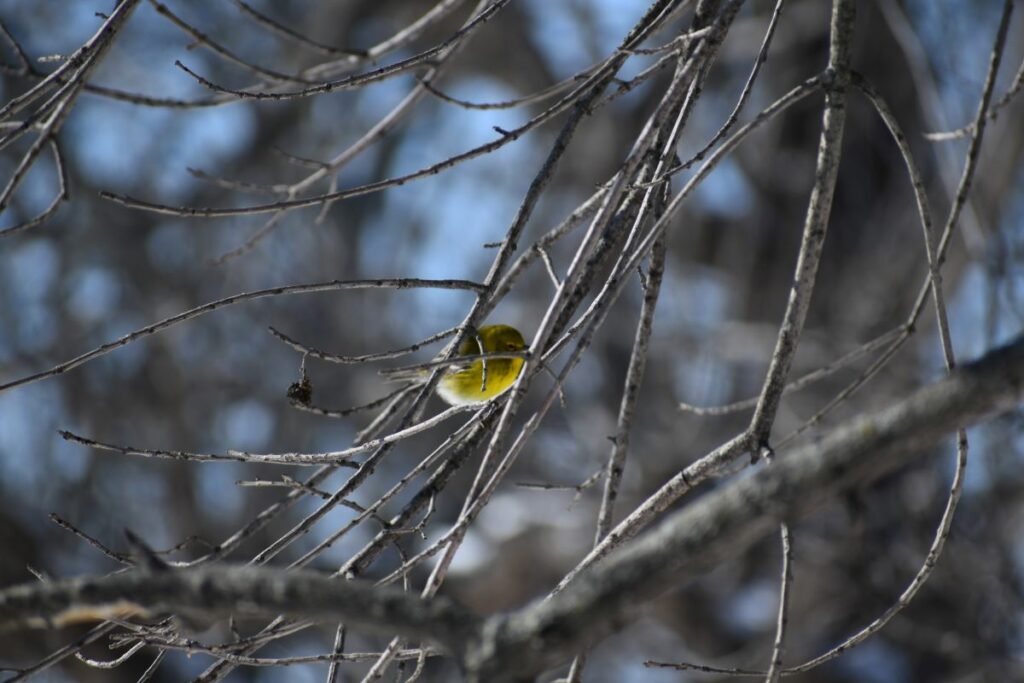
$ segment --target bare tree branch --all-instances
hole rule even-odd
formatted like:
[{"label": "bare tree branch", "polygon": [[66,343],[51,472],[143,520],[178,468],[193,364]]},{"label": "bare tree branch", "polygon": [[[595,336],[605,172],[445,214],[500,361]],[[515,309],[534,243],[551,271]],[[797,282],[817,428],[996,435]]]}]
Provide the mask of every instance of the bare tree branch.
[{"label": "bare tree branch", "polygon": [[382,288],[387,289],[403,289],[420,287],[480,291],[485,288],[482,284],[461,280],[422,280],[414,278],[384,279],[353,281],[336,281],[307,284],[282,286],[236,294],[204,304],[146,326],[46,370],[0,384],[0,392],[61,374],[139,339],[177,324],[206,314],[224,307],[255,299],[295,294],[341,290]]},{"label": "bare tree branch", "polygon": [[462,658],[470,682],[520,680],[623,626],[647,601],[728,557],[734,556],[784,521],[805,515],[843,491],[891,472],[924,453],[946,435],[1016,406],[1024,396],[1024,338],[1020,338],[881,411],[838,427],[823,440],[779,459],[776,463],[715,492],[668,518],[662,525],[589,572],[556,597],[482,622],[443,597],[425,601],[411,595],[352,581],[340,581],[313,571],[215,565],[187,570],[137,571],[109,576],[20,585],[0,591],[0,627],[36,626],[51,627],[113,615],[185,612],[281,614],[338,620],[434,642]]},{"label": "bare tree branch", "polygon": [[336,580],[320,572],[226,565],[212,565],[183,571],[129,572],[98,578],[83,578],[18,586],[0,592],[0,624],[9,627],[20,624],[36,627],[59,627],[112,615],[179,614],[284,614],[314,618],[337,618],[381,632],[397,631],[448,646],[464,642],[478,624],[478,618],[443,597],[425,601],[400,591],[374,587],[359,581]]},{"label": "bare tree branch", "polygon": [[559,662],[568,654],[611,633],[635,617],[642,604],[727,558],[735,556],[784,522],[805,515],[842,491],[887,474],[925,453],[946,435],[1016,406],[1024,396],[1024,336],[878,413],[853,420],[833,430],[819,442],[779,458],[776,463],[712,493],[669,517],[658,527],[580,577],[559,594],[512,613],[489,618],[483,627],[482,640],[468,651],[469,681],[509,681]]},{"label": "bare tree branch", "polygon": [[832,200],[838,174],[846,111],[846,95],[850,77],[849,63],[856,4],[850,0],[834,0],[832,12],[828,73],[830,80],[826,87],[826,100],[814,184],[809,202],[801,245],[788,303],[761,395],[750,425],[754,448],[769,447],[769,438],[791,365],[797,349],[810,302],[830,216]]}]

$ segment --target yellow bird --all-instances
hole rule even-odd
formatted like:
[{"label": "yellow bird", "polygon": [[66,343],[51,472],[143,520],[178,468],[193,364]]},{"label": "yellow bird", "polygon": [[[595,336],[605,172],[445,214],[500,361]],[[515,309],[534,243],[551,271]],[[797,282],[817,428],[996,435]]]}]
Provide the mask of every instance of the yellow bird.
[{"label": "yellow bird", "polygon": [[[513,385],[521,371],[524,363],[524,358],[488,358],[486,362],[486,379],[484,375],[484,359],[449,366],[438,381],[436,392],[444,401],[453,406],[481,404],[505,392]],[[470,356],[486,354],[519,352],[526,350],[526,343],[521,333],[513,326],[497,324],[483,326],[460,346],[456,356]],[[390,379],[412,381],[424,379],[429,373],[424,370],[409,370],[397,369],[381,373]]]}]

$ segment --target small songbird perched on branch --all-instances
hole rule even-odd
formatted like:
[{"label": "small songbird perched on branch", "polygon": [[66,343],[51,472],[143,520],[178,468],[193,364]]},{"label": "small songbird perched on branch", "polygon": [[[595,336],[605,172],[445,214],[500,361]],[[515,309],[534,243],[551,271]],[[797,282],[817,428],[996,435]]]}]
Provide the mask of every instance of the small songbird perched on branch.
[{"label": "small songbird perched on branch", "polygon": [[[521,371],[524,363],[524,358],[518,357],[481,358],[451,365],[445,368],[438,382],[436,392],[449,405],[470,405],[483,403],[507,391],[514,383]],[[497,324],[482,326],[459,347],[456,357],[521,352],[527,348],[522,334],[513,326]],[[423,382],[429,375],[429,371],[422,368],[400,368],[381,372],[388,379],[400,381]]]}]

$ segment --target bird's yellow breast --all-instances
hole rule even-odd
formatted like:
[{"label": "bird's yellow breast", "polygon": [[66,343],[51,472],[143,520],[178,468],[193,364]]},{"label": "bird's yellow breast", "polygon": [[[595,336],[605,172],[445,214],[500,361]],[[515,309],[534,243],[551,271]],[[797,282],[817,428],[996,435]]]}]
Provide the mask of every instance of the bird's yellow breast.
[{"label": "bird's yellow breast", "polygon": [[438,382],[437,392],[441,398],[451,405],[468,405],[486,402],[508,390],[514,383],[522,368],[524,360],[520,358],[496,358],[487,360],[486,369],[486,378],[482,379],[483,371],[483,360],[476,360],[466,367],[444,374]]}]

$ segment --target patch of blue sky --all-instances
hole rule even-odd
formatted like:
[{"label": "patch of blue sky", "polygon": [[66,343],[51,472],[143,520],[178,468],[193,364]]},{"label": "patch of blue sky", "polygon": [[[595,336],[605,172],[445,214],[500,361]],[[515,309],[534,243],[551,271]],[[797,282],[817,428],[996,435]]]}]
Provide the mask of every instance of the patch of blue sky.
[{"label": "patch of blue sky", "polygon": [[676,345],[680,338],[687,339],[687,345],[694,349],[687,363],[674,363],[672,374],[675,395],[681,400],[699,405],[711,405],[727,401],[732,369],[715,351],[715,336],[721,333],[721,326],[726,323],[732,307],[731,286],[720,270],[688,264],[685,270],[668,269],[665,274],[664,290],[676,293],[669,299],[663,299],[656,310],[654,327],[653,348],[657,354],[666,336]]},{"label": "patch of blue sky", "polygon": [[91,323],[114,314],[120,301],[121,285],[115,272],[100,266],[87,266],[77,269],[71,273],[66,284],[68,309],[73,316],[83,323]]},{"label": "patch of blue sky", "polygon": [[[999,308],[992,340],[988,339],[987,326],[989,289],[988,274],[981,265],[975,263],[968,266],[958,281],[956,290],[946,296],[953,347],[960,363],[980,356],[988,350],[1006,343],[1021,333],[1021,320],[1008,308],[1015,305],[1002,296],[996,303]],[[998,424],[981,424],[967,431],[971,450],[985,459],[992,457],[992,449],[1001,447],[993,442],[994,430],[1006,428]],[[946,373],[937,333],[933,332],[924,343],[925,372],[929,381]],[[999,473],[987,467],[967,468],[964,486],[967,494],[984,494],[993,485],[992,476]],[[1010,279],[1006,286],[1019,288],[1022,283],[1017,279]],[[1024,292],[1018,291],[1017,297],[1024,296]]]},{"label": "patch of blue sky", "polygon": [[[341,92],[313,98],[310,108],[310,125],[322,133],[324,138],[331,141],[327,149],[307,150],[289,150],[301,156],[311,157],[326,161],[340,154],[362,137],[377,123],[391,112],[413,89],[415,80],[405,77],[397,77],[377,82],[355,92]],[[372,145],[360,153],[340,170],[341,187],[350,187],[377,179],[370,176],[375,171],[380,150],[378,145]],[[433,100],[429,94],[419,100],[398,123],[399,130],[407,122],[411,121]]]},{"label": "patch of blue sky", "polygon": [[[211,96],[212,92],[175,65],[175,59],[179,59],[198,73],[204,73],[206,62],[217,59],[201,49],[189,50],[192,38],[162,16],[148,3],[142,3],[128,20],[127,28],[118,35],[105,59],[98,65],[92,77],[93,82],[124,91],[165,98],[202,99]],[[198,25],[216,28],[191,12],[185,12],[182,16]],[[195,9],[208,7],[214,4],[191,3]],[[125,105],[137,109],[146,109],[133,105]]]},{"label": "patch of blue sky", "polygon": [[550,2],[550,0],[528,0],[519,5],[531,20],[535,40],[540,46],[559,77],[567,77],[592,63],[594,56],[589,54],[587,42],[582,33],[572,2]]},{"label": "patch of blue sky", "polygon": [[159,174],[157,191],[165,192],[178,192],[190,187],[194,179],[184,171],[186,167],[201,164],[205,169],[215,173],[220,161],[228,159],[247,147],[256,131],[256,116],[251,106],[240,104],[231,106],[194,110],[179,121],[180,129],[175,137],[176,144],[170,145],[165,144],[165,154],[160,155],[170,172]]},{"label": "patch of blue sky", "polygon": [[326,421],[319,419],[310,441],[310,448],[317,452],[323,452],[344,449],[353,443],[356,430],[350,422],[337,420]]},{"label": "patch of blue sky", "polygon": [[[178,652],[169,652],[165,658],[161,667],[161,674],[169,678],[177,680],[191,680],[197,677],[210,666],[211,660],[207,657],[200,657],[192,656],[192,653]],[[276,670],[275,674],[280,678],[281,670]],[[262,680],[272,680],[267,677]]]},{"label": "patch of blue sky", "polygon": [[[650,668],[638,665],[639,661],[650,658],[659,661],[700,661],[703,653],[692,651],[677,632],[657,619],[647,616],[638,620],[623,630],[614,641],[609,640],[596,647],[588,658],[586,671],[591,674],[600,673],[600,677],[595,676],[595,680],[610,681],[617,683],[678,683],[704,680],[704,676],[698,673],[690,675],[669,669]],[[590,680],[590,675],[585,674],[586,680]],[[627,651],[630,656],[622,656]]]},{"label": "patch of blue sky", "polygon": [[252,472],[245,463],[227,462],[206,466],[191,467],[190,471],[201,508],[201,513],[205,518],[236,519],[245,511],[245,502],[246,490],[236,484],[238,480],[252,479]]},{"label": "patch of blue sky", "polygon": [[[588,0],[587,4],[592,7],[591,13],[597,32],[597,39],[602,49],[607,53],[618,47],[620,41],[639,20],[650,6],[648,0],[601,0],[594,2]],[[666,40],[674,36],[669,32],[665,32]]]},{"label": "patch of blue sky", "polygon": [[[294,683],[313,683],[322,681],[324,677],[324,668],[322,664],[309,664],[309,665],[287,666],[287,681]],[[280,669],[276,670],[270,667],[260,668],[256,667],[252,679],[258,683],[279,683],[282,679],[282,673]],[[316,651],[309,652],[309,654],[321,654],[324,647],[330,643],[320,642]],[[287,656],[292,656],[290,649]]]},{"label": "patch of blue sky", "polygon": [[[992,449],[994,445],[991,438],[993,426],[984,423],[967,430],[969,452],[977,454],[979,458],[987,464],[993,455]],[[987,466],[966,467],[964,478],[964,493],[968,496],[987,493],[991,488],[993,483],[992,475],[996,472]],[[945,442],[944,448],[950,455],[945,457],[950,459],[955,451],[953,443],[955,437],[951,436]],[[951,482],[953,475],[952,466],[948,466],[946,477],[947,482]]]},{"label": "patch of blue sky", "polygon": [[766,579],[753,582],[737,590],[728,598],[726,607],[723,611],[723,616],[731,628],[747,636],[763,632],[770,628],[776,618],[778,606],[778,583]]},{"label": "patch of blue sky", "polygon": [[482,246],[486,243],[501,240],[518,203],[514,198],[500,187],[500,181],[491,184],[481,177],[452,178],[443,191],[419,203],[426,221],[423,240],[417,247],[417,256],[411,270],[419,277],[432,278],[446,278],[457,277],[481,280],[495,252]]},{"label": "patch of blue sky", "polygon": [[[98,185],[110,184],[119,185],[138,180],[141,168],[145,168],[147,159],[164,138],[154,135],[154,131],[167,129],[173,116],[171,111],[152,108],[135,108],[106,99],[84,98],[78,102],[74,112],[67,122],[65,140],[70,154],[78,158],[82,167],[89,169],[92,182]],[[170,166],[164,165],[164,170],[169,173]]]},{"label": "patch of blue sky", "polygon": [[873,637],[836,660],[835,666],[851,675],[852,679],[864,683],[900,683],[910,680],[910,673],[906,659],[896,648],[880,637]]},{"label": "patch of blue sky", "polygon": [[[138,183],[141,169],[149,168],[148,159],[161,158],[161,169],[152,169],[146,176],[155,185],[148,191],[165,201],[172,201],[196,182],[186,171],[187,167],[197,165],[210,172],[216,173],[219,161],[230,157],[248,144],[255,131],[255,116],[249,106],[241,105],[192,110],[185,117],[168,110],[132,106],[109,100],[90,98],[80,101],[67,125],[71,134],[66,137],[72,153],[78,157],[82,166],[89,169],[94,184],[115,188]],[[174,135],[155,135],[154,131],[166,131],[173,126]]]},{"label": "patch of blue sky", "polygon": [[15,246],[4,256],[4,268],[0,268],[0,275],[5,281],[5,288],[15,301],[37,301],[47,297],[55,283],[60,265],[60,254],[50,239],[40,237]]},{"label": "patch of blue sky", "polygon": [[[198,320],[182,325],[174,338],[175,356],[181,362],[208,366],[207,380],[233,381],[244,377],[248,386],[278,395],[282,388],[281,383],[291,381],[298,368],[298,355],[273,338],[265,329],[275,321],[273,310],[299,305],[300,299],[292,299],[290,304],[284,301],[272,302],[256,302]],[[253,373],[251,368],[259,366],[261,372]],[[201,348],[197,349],[187,348],[194,343]],[[247,343],[233,343],[244,339]]]},{"label": "patch of blue sky", "polygon": [[[540,470],[545,473],[545,477],[553,481],[576,483],[581,471],[590,465],[587,461],[591,454],[585,450],[587,439],[575,437],[571,429],[574,424],[581,427],[585,424],[588,431],[601,426],[595,415],[589,415],[592,419],[586,420],[587,414],[567,414],[566,419],[570,429],[548,430],[540,432],[530,450],[534,453],[550,454],[535,464]],[[573,384],[573,394],[587,395],[588,391],[579,387],[577,381],[590,387],[589,392],[591,396],[597,387],[592,373],[586,372],[587,368],[583,360],[572,375],[569,382]],[[615,426],[609,421],[606,426],[609,434],[614,433]],[[586,354],[583,359],[590,359],[594,354]],[[549,387],[544,385],[544,395],[549,391]]]},{"label": "patch of blue sky", "polygon": [[[48,450],[53,466],[49,469],[51,473],[66,481],[73,482],[78,482],[85,476],[89,469],[93,456],[92,451],[65,439],[55,432],[51,432]],[[62,411],[55,411],[55,419],[65,419]],[[61,425],[60,428],[67,428],[67,425]]]},{"label": "patch of blue sky", "polygon": [[[296,558],[312,549],[325,540],[327,536],[347,526],[358,514],[355,510],[341,505],[336,505],[318,521],[311,533],[301,535],[286,552],[288,558]],[[325,568],[336,568],[349,559],[373,537],[379,527],[373,522],[367,523],[363,522],[356,526],[335,541],[318,556],[315,565]],[[322,507],[325,501],[317,497],[306,496],[296,505],[294,521],[311,514]],[[337,490],[338,486],[320,485],[321,490],[330,491]],[[355,496],[357,504],[368,505],[373,501],[360,500]],[[305,476],[300,472],[297,478],[301,479]],[[345,469],[346,477],[352,470]]]},{"label": "patch of blue sky", "polygon": [[[32,0],[37,5],[35,13],[24,14],[25,0],[0,0],[0,13],[11,32],[29,55],[38,57],[56,54],[69,54],[79,47],[99,28],[103,21],[96,12],[110,12],[110,3],[102,0],[68,2],[64,0]],[[40,14],[46,22],[46,30],[31,30],[35,28],[24,23],[37,19]]]},{"label": "patch of blue sky", "polygon": [[[495,252],[482,248],[482,244],[501,239],[519,203],[521,190],[532,176],[540,159],[529,137],[510,144],[489,155],[460,164],[439,175],[418,180],[389,194],[387,207],[380,218],[380,228],[369,231],[362,245],[364,261],[378,272],[393,272],[395,262],[408,264],[404,272],[413,277],[482,279]],[[525,122],[527,113],[516,110],[474,112],[452,108],[415,124],[416,129],[395,153],[395,175],[430,165],[455,154],[497,138],[493,125],[509,130]],[[439,290],[419,289],[403,298],[413,310],[430,311],[434,314],[414,329],[417,334],[437,331],[437,320],[453,321],[465,311],[468,295]],[[491,79],[469,79],[452,83],[449,93],[479,101],[495,101],[513,98],[517,94]],[[410,218],[414,217],[421,230],[420,238],[408,239]]]},{"label": "patch of blue sky", "polygon": [[197,228],[194,222],[190,224],[182,221],[171,220],[157,223],[149,232],[146,237],[145,248],[148,261],[154,268],[169,274],[185,271],[196,262],[197,257],[195,240],[193,238],[194,233]]},{"label": "patch of blue sky", "polygon": [[252,399],[246,399],[231,403],[220,410],[216,416],[214,430],[215,438],[227,448],[250,451],[264,448],[274,432],[276,421],[274,413],[262,402]]},{"label": "patch of blue sky", "polygon": [[693,200],[697,208],[707,213],[729,219],[738,219],[748,216],[754,207],[754,193],[741,168],[735,161],[725,158],[718,165],[694,190]]},{"label": "patch of blue sky", "polygon": [[[617,47],[622,38],[641,16],[649,4],[642,0],[604,0],[597,2],[551,2],[547,0],[529,0],[521,5],[531,19],[534,38],[544,51],[546,57],[551,62],[558,77],[566,77],[608,55]],[[580,15],[583,11],[592,22],[594,32],[586,33],[581,28]]]},{"label": "patch of blue sky", "polygon": [[471,575],[482,571],[493,564],[495,560],[495,545],[487,539],[479,532],[471,528],[466,534],[451,564],[450,571],[455,575]]},{"label": "patch of blue sky", "polygon": [[[404,29],[407,24],[395,13],[372,13],[368,16],[364,16],[353,29],[352,34],[358,37],[358,42],[347,47],[356,49],[368,49],[379,43],[391,38],[395,33]],[[396,60],[409,55],[401,51],[396,51],[388,54]],[[427,12],[427,6],[423,5],[423,12]]]},{"label": "patch of blue sky", "polygon": [[665,283],[663,288],[674,293],[671,299],[661,303],[656,310],[656,330],[663,325],[674,331],[679,331],[698,338],[714,332],[727,320],[732,305],[731,296],[731,285],[720,270],[690,263],[682,272],[669,268],[664,275]]},{"label": "patch of blue sky", "polygon": [[[372,127],[373,122],[361,116],[355,116],[353,120],[342,123],[334,123],[319,121],[314,124],[323,133],[319,137],[327,141],[322,143],[315,149],[291,149],[285,150],[297,155],[328,162],[345,152]],[[371,145],[361,151],[335,172],[339,180],[337,189],[345,189],[372,182],[381,179],[373,176],[377,171],[381,150],[380,145]],[[332,208],[330,216],[334,218],[345,215],[345,202],[335,204]],[[326,110],[331,98],[314,98],[314,109]],[[320,182],[311,189],[315,192],[326,192],[330,190],[329,178]],[[338,110],[340,100],[336,100],[330,107],[334,118],[349,116],[343,111]],[[312,171],[303,171],[303,177]],[[343,135],[340,131],[346,131]]]},{"label": "patch of blue sky", "polygon": [[[166,548],[182,540],[175,535],[181,530],[177,518],[167,513],[179,509],[182,502],[173,498],[173,489],[168,487],[167,470],[176,463],[160,463],[149,459],[114,456],[110,454],[95,454],[93,458],[106,458],[113,462],[102,463],[101,471],[111,473],[107,476],[96,476],[89,478],[94,490],[95,500],[109,502],[116,507],[112,510],[106,510],[96,522],[108,528],[108,538],[116,540],[114,545],[119,545],[125,523],[143,539],[154,548]],[[196,471],[204,469],[197,466]]]},{"label": "patch of blue sky", "polygon": [[[949,125],[960,126],[972,117],[976,108],[999,18],[1001,3],[936,3],[931,0],[910,0],[908,11],[910,20],[930,59],[932,71],[935,75]],[[1003,74],[1003,79],[1007,79],[1010,74]]]},{"label": "patch of blue sky", "polygon": [[42,382],[26,386],[0,394],[0,452],[5,463],[4,476],[4,485],[14,490],[41,491],[48,489],[46,482],[51,475],[47,455],[50,451],[45,447],[49,445],[58,416],[62,415],[62,394],[55,384]]},{"label": "patch of blue sky", "polygon": [[56,339],[58,331],[58,320],[56,315],[44,302],[30,300],[21,303],[19,307],[19,319],[13,329],[13,338],[15,346],[21,350],[34,352],[50,347]]},{"label": "patch of blue sky", "polygon": [[[987,339],[987,304],[989,296],[988,274],[980,264],[973,263],[968,265],[957,283],[955,291],[946,294],[951,338],[956,357],[962,362],[978,357],[991,347],[995,347],[1007,342],[1021,333],[1021,322],[1009,308],[1012,304],[1001,297],[996,303],[1001,309],[996,317],[996,323],[993,340]],[[925,357],[927,361],[925,372],[932,378],[944,372],[942,353],[936,332],[924,342]],[[1020,283],[1015,281],[1010,285],[1019,287]],[[1019,291],[1019,295],[1024,296],[1024,291]]]},{"label": "patch of blue sky", "polygon": [[60,183],[51,149],[47,146],[40,157],[28,171],[15,193],[16,200],[15,209],[0,213],[0,229],[6,228],[23,221],[33,218],[49,208],[60,191]]},{"label": "patch of blue sky", "polygon": [[[439,102],[433,111],[410,121],[411,134],[404,140],[395,155],[394,168],[395,173],[405,173],[434,164],[450,156],[496,140],[500,135],[494,130],[495,126],[508,130],[518,127],[528,120],[529,112],[523,108],[487,110],[468,110],[452,104]],[[460,78],[445,84],[445,91],[453,97],[482,103],[505,101],[523,95],[492,78],[472,76]],[[508,144],[482,159],[497,159],[493,165],[510,164],[521,154],[525,144],[520,140]]]},{"label": "patch of blue sky", "polygon": [[686,363],[674,363],[672,378],[675,391],[674,396],[687,403],[700,406],[720,405],[730,400],[730,390],[733,385],[732,377],[735,369],[723,362],[718,355],[708,348],[702,348],[689,356]]},{"label": "patch of blue sky", "polygon": [[161,333],[164,337],[164,343],[178,366],[184,372],[188,372],[190,368],[209,366],[211,357],[217,353],[215,336],[210,328],[200,321],[192,324],[187,323],[183,326],[172,328]]},{"label": "patch of blue sky", "polygon": [[[353,112],[359,120],[373,122],[377,122],[390,112],[412,91],[416,83],[415,79],[404,76],[399,76],[370,84],[365,88],[350,94],[354,101]],[[433,95],[425,94],[417,104],[419,108],[425,103],[434,101]],[[396,52],[391,58],[397,61],[406,56]],[[313,112],[317,112],[315,104]],[[318,102],[321,98],[315,98]]]},{"label": "patch of blue sky", "polygon": [[[78,370],[84,374],[91,388],[98,392],[105,392],[110,389],[111,383],[131,377],[141,369],[152,351],[146,347],[147,340],[144,338],[137,341],[118,348],[109,354],[95,359]],[[85,342],[89,347],[112,341],[141,327],[151,321],[143,322],[137,317],[128,313],[112,316],[104,321],[99,321],[95,328],[96,332]]]},{"label": "patch of blue sky", "polygon": [[[139,106],[87,94],[81,97],[66,125],[68,133],[62,138],[72,153],[80,155],[99,183],[129,182],[137,177],[139,168],[150,154],[167,160],[165,154],[153,155],[153,145],[170,145],[169,138],[173,137],[176,146],[169,148],[171,164],[164,167],[168,171],[154,175],[155,182],[172,186],[158,189],[171,190],[181,185],[181,173],[173,172],[185,164],[182,159],[208,159],[207,152],[213,151],[214,157],[247,144],[253,127],[247,105],[241,104],[192,111],[183,119],[185,128],[179,134],[154,138],[152,131],[166,130],[170,121],[179,120],[180,112]],[[129,20],[131,28],[114,43],[110,57],[102,62],[92,80],[96,82],[132,92],[163,97],[205,97],[210,93],[175,67],[167,57],[167,46],[175,41],[184,49],[187,38],[144,4]],[[24,44],[30,54],[72,51],[87,39],[103,22],[95,12],[109,12],[109,2],[58,2],[49,11],[61,19],[48,22],[46,31],[31,31]]]}]

